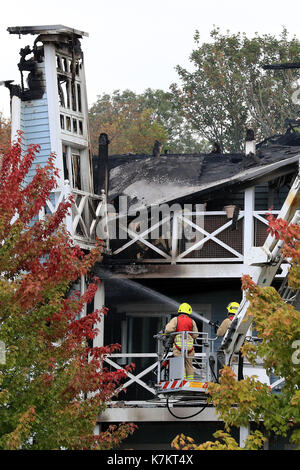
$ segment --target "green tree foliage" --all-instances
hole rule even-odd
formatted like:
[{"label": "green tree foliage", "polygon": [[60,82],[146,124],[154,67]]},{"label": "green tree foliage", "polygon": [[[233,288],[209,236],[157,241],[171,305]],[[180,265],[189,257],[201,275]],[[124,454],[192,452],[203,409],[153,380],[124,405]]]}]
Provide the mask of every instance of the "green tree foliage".
[{"label": "green tree foliage", "polygon": [[152,109],[143,107],[140,98],[134,93],[129,90],[125,90],[122,94],[118,89],[112,95],[104,94],[98,98],[97,102],[91,107],[89,114],[90,128],[92,147],[94,153],[98,152],[98,138],[100,133],[104,132],[108,134],[110,142],[109,149],[109,154],[138,153],[152,153],[153,146],[156,139],[164,145],[167,140],[167,132],[154,118]]},{"label": "green tree foliage", "polygon": [[97,310],[85,316],[80,315],[85,303],[92,302],[99,280],[92,278],[85,293],[74,292],[70,295],[70,287],[82,276],[88,276],[91,268],[101,254],[101,244],[86,255],[72,242],[64,228],[63,221],[71,206],[72,200],[62,202],[56,212],[45,216],[43,220],[38,220],[38,215],[56,186],[57,173],[54,154],[43,168],[37,166],[35,175],[29,183],[24,183],[40,146],[31,146],[25,151],[20,137],[4,155],[1,163],[0,188],[0,345],[5,347],[5,358],[2,350],[0,365],[0,449],[90,449],[115,447],[134,427],[126,425],[112,427],[98,436],[93,435],[97,417],[105,407],[106,400],[110,399],[117,385],[126,374],[121,371],[111,372],[103,366],[104,356],[117,349],[118,345],[99,348],[91,347],[90,342],[97,333],[97,324],[101,318],[101,312]]},{"label": "green tree foliage", "polygon": [[182,153],[199,152],[206,148],[205,143],[190,127],[179,109],[174,106],[171,92],[166,92],[162,90],[153,90],[149,88],[142,94],[137,94],[129,90],[122,91],[116,90],[111,95],[107,94],[101,95],[95,104],[90,108],[89,115],[91,139],[93,152],[98,153],[98,138],[101,132],[107,133],[110,139],[109,154],[138,153],[152,154],[155,139],[162,143],[162,150],[168,149],[169,153]]},{"label": "green tree foliage", "polygon": [[183,434],[176,436],[172,442],[172,447],[182,450],[259,450],[265,440],[265,439],[260,431],[256,431],[247,437],[245,444],[243,448],[241,448],[233,437],[228,433],[224,431],[220,430],[216,432],[215,431],[214,436],[217,440],[213,442],[212,441],[208,441],[202,444],[196,444],[193,438],[188,437]]},{"label": "green tree foliage", "polygon": [[199,153],[211,150],[211,147],[207,141],[200,136],[198,132],[194,130],[185,118],[181,108],[177,106],[176,100],[174,100],[174,96],[171,91],[155,90],[148,88],[144,93],[140,95],[144,107],[153,109],[154,117],[160,125],[162,125],[168,134],[168,139],[166,143],[166,147],[170,153]]},{"label": "green tree foliage", "polygon": [[261,35],[256,34],[252,39],[248,38],[245,33],[229,34],[222,34],[219,28],[215,28],[210,32],[211,42],[200,43],[200,36],[198,30],[194,37],[196,46],[191,55],[190,60],[193,66],[193,70],[189,71],[178,65],[177,70],[181,82],[180,86],[174,84],[170,87],[174,95],[174,104],[181,109],[191,127],[207,140],[220,142],[224,151],[234,152],[243,150],[243,145],[246,127],[253,128],[259,141],[273,135],[284,132],[284,122],[287,117],[293,119],[299,116],[299,106],[293,103],[292,96],[295,91],[295,80],[299,78],[300,71],[296,69],[290,70],[264,71],[261,67],[265,64],[292,62],[299,62],[300,54],[300,48],[299,41],[294,37],[290,40],[287,32],[284,28],[279,37],[268,34]]}]

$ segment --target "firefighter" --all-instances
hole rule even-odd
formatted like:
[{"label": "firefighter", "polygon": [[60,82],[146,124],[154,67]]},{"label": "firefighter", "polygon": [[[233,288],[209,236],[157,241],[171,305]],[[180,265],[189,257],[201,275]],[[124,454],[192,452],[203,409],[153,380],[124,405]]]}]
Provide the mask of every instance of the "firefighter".
[{"label": "firefighter", "polygon": [[[225,335],[236,313],[240,305],[238,302],[230,302],[227,306],[227,318],[223,320],[217,331],[217,336],[222,337]],[[224,367],[225,363],[225,358],[224,353],[220,348],[217,352],[218,379],[220,370]]]},{"label": "firefighter", "polygon": [[[168,334],[175,332],[179,332],[186,331],[191,332],[198,333],[198,329],[196,323],[190,316],[192,313],[192,307],[186,303],[182,303],[179,307],[177,316],[171,319],[171,321],[166,325],[165,329],[165,333]],[[188,334],[184,341],[185,345],[182,345],[182,333],[175,336],[173,344],[173,355],[177,357],[182,355],[182,346],[184,346],[186,352],[185,357],[185,380],[194,380],[194,371],[192,363],[194,355],[194,345],[193,347],[194,340],[197,336],[197,334]]]},{"label": "firefighter", "polygon": [[235,302],[230,302],[227,307],[227,318],[223,320],[222,324],[220,326],[217,331],[217,336],[222,337],[220,336],[224,336],[228,329],[240,305],[239,303]]}]

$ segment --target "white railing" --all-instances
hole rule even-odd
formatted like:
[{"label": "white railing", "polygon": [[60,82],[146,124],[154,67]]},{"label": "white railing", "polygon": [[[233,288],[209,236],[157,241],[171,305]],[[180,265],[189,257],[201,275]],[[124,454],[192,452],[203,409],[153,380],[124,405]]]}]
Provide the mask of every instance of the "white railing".
[{"label": "white railing", "polygon": [[[121,369],[125,371],[124,367],[123,367],[114,360],[117,359],[129,359],[131,363],[133,358],[153,358],[154,362],[144,369],[139,371],[136,375],[130,372],[126,372],[128,379],[118,390],[119,393],[123,389],[127,390],[131,386],[135,384],[146,390],[155,396],[157,393],[156,389],[147,384],[142,378],[151,372],[158,369],[158,353],[118,353],[116,354],[112,354],[105,357],[104,360],[109,366],[115,369],[119,370]],[[198,361],[206,357],[206,353],[195,353],[195,357]],[[171,355],[173,353],[168,353]]]},{"label": "white railing", "polygon": [[71,194],[74,198],[74,203],[72,206],[72,233],[75,240],[81,245],[87,244],[92,245],[96,242],[96,232],[99,222],[105,218],[106,207],[104,194],[103,196],[87,193],[83,191],[73,189]]},{"label": "white railing", "polygon": [[[118,259],[129,259],[145,263],[166,263],[170,264],[185,263],[199,263],[218,262],[243,263],[245,255],[245,247],[249,247],[249,238],[245,241],[249,232],[253,232],[253,238],[258,234],[250,227],[248,217],[246,231],[244,227],[245,211],[240,211],[236,221],[236,230],[231,230],[233,222],[227,218],[225,211],[207,211],[199,212],[186,211],[169,214],[156,223],[152,223],[146,230],[141,231],[133,224],[124,225],[121,218],[115,217],[111,220],[119,222],[116,233],[122,232],[123,238],[105,239],[107,246],[111,243],[111,254]],[[107,213],[107,207],[105,194],[98,195],[71,188],[67,179],[63,186],[54,191],[44,207],[40,212],[40,219],[47,213],[54,213],[62,201],[72,195],[74,199],[70,214],[66,218],[66,228],[76,242],[83,248],[89,248],[95,244],[97,234],[101,233],[100,239],[105,232],[109,235],[110,222]],[[254,220],[261,222],[267,227],[268,223],[266,216],[270,211],[263,211],[253,211],[250,221],[254,226]],[[154,234],[160,229],[165,236],[155,238]],[[252,239],[250,244],[254,245],[256,240]],[[260,233],[260,237],[264,238],[264,233]],[[270,212],[277,215],[279,211]]]},{"label": "white railing", "polygon": [[[134,255],[138,261],[145,263],[167,263],[172,264],[181,263],[234,262],[242,263],[246,254],[244,249],[246,245],[245,240],[246,233],[252,229],[248,226],[244,231],[244,223],[240,223],[245,218],[245,211],[240,211],[236,221],[237,229],[230,231],[233,223],[231,219],[227,219],[225,211],[208,211],[204,212],[189,212],[169,214],[143,231],[137,231],[132,223],[125,227],[120,220],[119,227],[123,234],[127,234],[127,240],[117,239],[111,243],[112,248],[112,255],[119,259],[131,257],[130,249],[136,248]],[[268,222],[265,217],[270,211],[253,211],[251,219],[253,225],[255,219],[265,224],[267,229]],[[169,225],[169,230],[164,230],[169,236],[153,239],[152,233]],[[186,236],[189,229],[193,236]],[[254,245],[256,240],[252,239],[250,244]],[[277,215],[279,211],[270,212]],[[253,235],[257,235],[253,229]]]},{"label": "white railing", "polygon": [[129,379],[121,386],[119,390],[126,389],[133,384],[137,384],[152,394],[156,396],[156,392],[154,388],[149,386],[148,384],[140,379],[155,369],[157,369],[158,363],[158,357],[157,353],[122,353],[118,354],[113,354],[109,355],[104,359],[106,363],[117,370],[121,369],[125,371],[123,367],[112,359],[125,358],[130,358],[130,360],[133,358],[154,358],[154,362],[149,366],[145,369],[139,372],[135,375],[130,372],[126,372]]},{"label": "white railing", "polygon": [[95,244],[96,238],[96,230],[101,219],[105,219],[106,209],[106,200],[104,194],[98,195],[75,189],[71,189],[68,181],[66,180],[63,186],[52,192],[49,200],[47,200],[45,207],[42,208],[39,215],[39,219],[41,219],[48,213],[56,213],[60,203],[72,196],[73,196],[74,202],[71,208],[71,213],[66,217],[65,222],[67,230],[73,239],[78,243],[81,248],[89,248]]}]

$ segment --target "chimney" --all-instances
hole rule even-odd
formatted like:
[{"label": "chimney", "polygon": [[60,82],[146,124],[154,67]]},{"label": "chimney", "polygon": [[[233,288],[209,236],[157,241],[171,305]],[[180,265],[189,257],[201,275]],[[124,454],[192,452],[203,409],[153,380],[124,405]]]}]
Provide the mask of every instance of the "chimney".
[{"label": "chimney", "polygon": [[251,155],[255,155],[256,153],[256,143],[255,139],[254,132],[252,129],[248,129],[246,130],[245,147],[245,153],[246,157]]},{"label": "chimney", "polygon": [[157,140],[155,140],[153,150],[153,156],[158,157],[160,156],[162,148],[162,144]]}]

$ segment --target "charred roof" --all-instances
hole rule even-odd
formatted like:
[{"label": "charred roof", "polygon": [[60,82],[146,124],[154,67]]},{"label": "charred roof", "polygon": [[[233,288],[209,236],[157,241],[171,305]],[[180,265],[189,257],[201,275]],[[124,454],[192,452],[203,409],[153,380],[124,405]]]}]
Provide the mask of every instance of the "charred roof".
[{"label": "charred roof", "polygon": [[[235,186],[240,189],[287,174],[295,172],[300,158],[300,146],[286,146],[275,144],[268,144],[259,148],[256,155],[232,154],[170,154],[157,156],[141,155],[112,155],[108,157],[109,188],[108,199],[112,202],[120,196],[127,196],[129,213],[152,205],[182,201],[195,196],[199,196],[210,193],[215,193],[230,186]],[[97,169],[98,164],[97,157],[94,157],[95,173],[101,177],[101,169]]]}]

